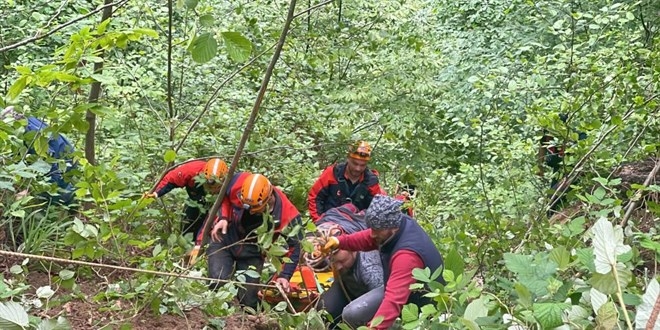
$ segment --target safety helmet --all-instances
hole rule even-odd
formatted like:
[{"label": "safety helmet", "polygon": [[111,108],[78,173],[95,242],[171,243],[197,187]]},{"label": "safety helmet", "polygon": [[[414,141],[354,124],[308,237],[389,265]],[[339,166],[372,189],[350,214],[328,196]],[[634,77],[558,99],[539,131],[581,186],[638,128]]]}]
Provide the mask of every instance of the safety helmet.
[{"label": "safety helmet", "polygon": [[243,183],[238,197],[245,209],[249,209],[251,214],[262,213],[265,209],[269,198],[273,192],[273,188],[269,180],[264,176],[260,174],[250,174],[245,179]]},{"label": "safety helmet", "polygon": [[358,141],[350,146],[349,145],[349,150],[348,157],[361,160],[368,161],[370,160],[371,156],[372,149],[368,142],[364,141]]},{"label": "safety helmet", "polygon": [[206,164],[203,171],[205,179],[204,184],[206,188],[212,192],[216,193],[220,189],[224,179],[228,172],[228,168],[226,163],[222,160],[218,158],[211,158]]},{"label": "safety helmet", "polygon": [[204,174],[206,179],[209,180],[222,181],[220,180],[224,179],[228,172],[228,167],[226,163],[222,160],[218,158],[213,158],[208,160],[204,168]]}]

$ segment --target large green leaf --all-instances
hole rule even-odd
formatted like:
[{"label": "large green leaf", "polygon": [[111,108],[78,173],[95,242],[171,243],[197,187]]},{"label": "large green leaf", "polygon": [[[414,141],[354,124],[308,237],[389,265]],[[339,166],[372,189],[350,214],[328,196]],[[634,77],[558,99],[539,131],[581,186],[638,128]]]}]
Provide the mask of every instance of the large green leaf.
[{"label": "large green leaf", "polygon": [[587,268],[590,272],[595,272],[594,256],[593,249],[594,248],[584,248],[580,249],[576,249],[576,256],[577,258],[583,266]]},{"label": "large green leaf", "polygon": [[199,0],[184,0],[184,3],[187,9],[194,10],[198,4]]},{"label": "large green leaf", "polygon": [[451,270],[455,275],[461,275],[464,271],[464,263],[463,259],[456,249],[452,249],[444,258],[445,265],[445,269]]},{"label": "large green leaf", "polygon": [[473,301],[467,306],[463,317],[468,320],[473,321],[480,317],[484,317],[488,315],[488,310],[482,297]]},{"label": "large green leaf", "polygon": [[615,329],[617,325],[618,317],[618,313],[615,304],[611,301],[609,301],[599,308],[596,317],[596,329]]},{"label": "large green leaf", "polygon": [[213,16],[210,14],[207,14],[200,16],[199,21],[201,26],[206,27],[211,27],[215,24],[215,20]]},{"label": "large green leaf", "polygon": [[532,256],[526,255],[522,255],[509,253],[505,253],[504,256],[505,264],[506,268],[515,273],[528,273],[530,269],[530,265],[532,264]]},{"label": "large green leaf", "polygon": [[516,293],[518,296],[518,301],[522,306],[526,308],[530,308],[532,305],[532,295],[529,289],[519,282],[514,284],[514,288]]},{"label": "large green leaf", "polygon": [[615,278],[613,271],[605,274],[594,273],[592,278],[588,282],[596,289],[603,293],[608,294],[613,294],[617,292],[617,280],[622,289],[626,287],[630,282],[632,278],[632,273],[625,265],[621,263],[617,263],[617,272],[618,278]]},{"label": "large green leaf", "polygon": [[245,62],[249,57],[251,53],[252,49],[252,45],[250,41],[238,32],[233,32],[227,31],[222,33],[222,37],[225,43],[226,48],[229,56],[232,60],[239,62]]},{"label": "large green leaf", "polygon": [[570,262],[570,255],[569,253],[564,246],[558,246],[551,251],[549,255],[550,260],[554,261],[558,266],[559,269],[565,269],[568,265]]},{"label": "large green leaf", "polygon": [[211,33],[204,33],[194,38],[194,39],[188,48],[191,54],[194,61],[201,64],[210,61],[217,53],[217,42],[214,37]]},{"label": "large green leaf", "polygon": [[52,319],[48,320],[44,319],[37,327],[36,330],[68,330],[73,329],[68,321],[68,320],[61,316],[56,319],[58,320]]},{"label": "large green leaf", "polygon": [[563,311],[571,307],[569,304],[561,303],[538,303],[533,306],[534,310],[533,311],[534,316],[542,326],[543,329],[549,329],[557,327],[563,324],[562,317]]},{"label": "large green leaf", "polygon": [[7,98],[8,100],[12,100],[16,98],[23,90],[26,86],[27,84],[27,80],[29,76],[22,76],[13,83],[10,87],[7,94]]},{"label": "large green leaf", "polygon": [[405,323],[408,323],[416,320],[419,319],[419,309],[417,305],[413,304],[408,304],[403,307],[401,314],[402,321]]},{"label": "large green leaf", "polygon": [[29,318],[27,313],[21,305],[15,302],[9,301],[4,303],[0,303],[0,329],[6,330],[23,329],[29,327]]}]

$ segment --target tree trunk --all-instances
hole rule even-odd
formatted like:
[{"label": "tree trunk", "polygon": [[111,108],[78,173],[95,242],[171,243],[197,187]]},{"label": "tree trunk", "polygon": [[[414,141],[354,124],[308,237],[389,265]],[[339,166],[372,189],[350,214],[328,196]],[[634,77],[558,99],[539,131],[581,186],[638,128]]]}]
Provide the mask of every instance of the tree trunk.
[{"label": "tree trunk", "polygon": [[[85,148],[85,156],[88,162],[93,165],[96,165],[95,152],[95,142],[96,120],[96,114],[87,109],[86,116],[86,120],[89,125],[86,135]],[[92,83],[88,101],[90,103],[97,103],[100,96],[101,88],[101,84],[98,80]],[[101,22],[103,22],[111,17],[112,13],[112,6],[108,6],[103,10]],[[103,69],[103,61],[94,64],[94,74],[101,74]],[[98,45],[97,50],[99,58],[103,59],[104,53],[103,49]],[[103,5],[108,5],[112,3],[112,0],[105,0]]]}]

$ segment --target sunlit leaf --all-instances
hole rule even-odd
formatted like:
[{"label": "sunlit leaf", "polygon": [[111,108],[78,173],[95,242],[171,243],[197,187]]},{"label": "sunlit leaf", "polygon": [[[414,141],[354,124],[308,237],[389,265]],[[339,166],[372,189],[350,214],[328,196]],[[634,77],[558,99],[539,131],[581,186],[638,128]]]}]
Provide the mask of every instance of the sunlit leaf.
[{"label": "sunlit leaf", "polygon": [[40,287],[36,290],[36,294],[38,298],[47,299],[51,298],[55,293],[52,289],[51,286],[44,286]]},{"label": "sunlit leaf", "polygon": [[59,274],[60,279],[64,281],[73,278],[75,274],[76,273],[72,271],[67,269],[64,269],[60,271]]},{"label": "sunlit leaf", "polygon": [[590,302],[591,300],[592,307],[595,313],[598,313],[598,310],[608,301],[608,297],[604,294],[596,289],[591,288],[589,292]]},{"label": "sunlit leaf", "polygon": [[480,317],[484,317],[488,315],[488,309],[485,304],[483,297],[479,297],[481,298],[471,301],[466,308],[464,316],[467,320],[474,321]]},{"label": "sunlit leaf", "polygon": [[27,328],[29,325],[29,318],[27,313],[20,304],[15,302],[9,301],[8,302],[0,303],[0,329],[6,330],[23,329]]},{"label": "sunlit leaf", "polygon": [[403,308],[401,313],[401,317],[404,323],[412,322],[413,321],[418,319],[419,317],[419,309],[417,305],[411,304],[406,304]]},{"label": "sunlit leaf", "polygon": [[592,228],[593,234],[594,236],[593,241],[596,271],[602,274],[606,274],[611,271],[612,267],[616,264],[616,256],[630,250],[630,246],[623,244],[623,229],[619,226],[615,229],[609,221],[604,218],[600,218]]},{"label": "sunlit leaf", "polygon": [[14,99],[23,91],[27,84],[27,81],[29,76],[22,76],[14,82],[9,88],[7,95],[7,99],[9,100],[13,100]]},{"label": "sunlit leaf", "polygon": [[222,32],[222,37],[224,41],[229,57],[233,60],[237,62],[245,62],[249,57],[251,53],[252,49],[252,45],[250,41],[238,32],[228,32]]},{"label": "sunlit leaf", "polygon": [[176,158],[176,153],[174,150],[170,149],[166,151],[163,157],[164,161],[167,163],[173,162]]},{"label": "sunlit leaf", "polygon": [[654,329],[660,327],[660,317],[656,316],[654,324],[648,324],[652,314],[654,313],[655,306],[660,306],[660,286],[657,280],[655,279],[650,280],[642,299],[642,304],[638,306],[635,321],[637,328]]}]

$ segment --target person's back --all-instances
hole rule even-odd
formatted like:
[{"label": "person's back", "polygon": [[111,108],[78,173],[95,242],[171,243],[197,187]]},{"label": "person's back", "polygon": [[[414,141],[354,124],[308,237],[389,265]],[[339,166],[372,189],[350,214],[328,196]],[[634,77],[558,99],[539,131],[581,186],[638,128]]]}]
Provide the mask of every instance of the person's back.
[{"label": "person's back", "polygon": [[52,196],[48,194],[42,194],[42,196],[57,203],[68,205],[73,201],[73,197],[74,187],[64,175],[76,167],[76,165],[73,160],[74,147],[62,134],[56,133],[47,133],[43,136],[39,136],[49,128],[47,124],[33,116],[29,116],[26,118],[21,114],[17,112],[10,106],[2,111],[2,119],[6,118],[10,118],[14,120],[26,119],[25,133],[24,134],[27,138],[25,142],[28,149],[28,154],[36,155],[35,143],[40,139],[44,137],[47,139],[48,147],[46,151],[51,167],[50,171],[46,175],[49,181],[55,183],[59,189],[57,196]]}]

